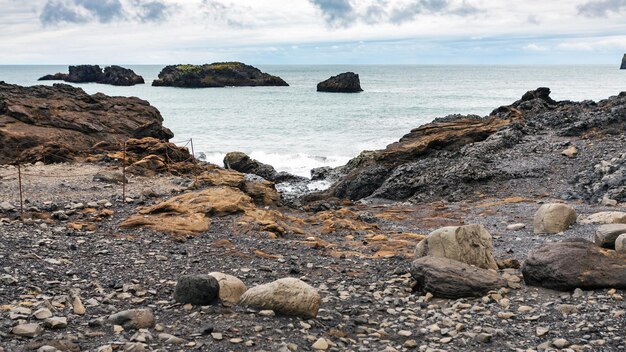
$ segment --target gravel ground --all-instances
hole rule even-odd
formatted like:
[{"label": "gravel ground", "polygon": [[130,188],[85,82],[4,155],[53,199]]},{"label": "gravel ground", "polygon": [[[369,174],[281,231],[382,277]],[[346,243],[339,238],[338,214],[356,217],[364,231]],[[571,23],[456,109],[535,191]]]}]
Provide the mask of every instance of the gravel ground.
[{"label": "gravel ground", "polygon": [[[45,345],[68,351],[126,350],[183,351],[312,351],[314,343],[323,338],[331,351],[506,351],[569,348],[574,350],[613,351],[626,350],[626,304],[621,290],[558,292],[524,286],[517,268],[500,271],[510,286],[477,299],[442,300],[413,293],[409,273],[411,241],[391,255],[379,257],[373,255],[386,247],[384,241],[374,242],[369,231],[338,230],[329,234],[309,226],[306,234],[272,238],[266,232],[250,231],[242,233],[237,217],[215,218],[208,233],[175,240],[169,236],[144,229],[124,230],[117,225],[139,206],[184,190],[185,180],[173,177],[132,178],[128,193],[132,199],[122,202],[120,186],[91,181],[94,173],[112,170],[104,166],[78,164],[29,167],[26,174],[83,175],[65,179],[42,177],[26,186],[26,198],[38,211],[31,214],[34,219],[20,222],[16,212],[0,213],[0,303],[0,351],[36,350]],[[365,201],[345,207],[389,236],[404,233],[425,234],[441,226],[476,223],[485,225],[494,238],[496,259],[515,258],[522,261],[528,252],[542,243],[574,237],[591,238],[596,226],[577,224],[561,235],[533,235],[532,218],[539,205],[550,198],[506,198],[504,193],[494,198],[479,197],[474,201],[418,204]],[[318,289],[323,301],[317,319],[262,315],[249,308],[219,303],[213,306],[193,307],[176,304],[172,297],[177,278],[188,273],[208,273],[216,270],[239,277],[248,287],[286,277],[298,277]],[[144,331],[127,330],[115,332],[113,326],[95,324],[98,318],[132,308],[150,308],[156,315],[157,327]],[[20,322],[37,322],[32,313],[47,306],[55,316],[67,318],[67,328],[47,329],[36,338],[17,337],[9,331]],[[17,203],[13,168],[0,168],[0,202]],[[604,210],[623,210],[624,206],[612,208],[569,202],[582,215]],[[77,288],[87,313],[75,315],[70,298]],[[167,344],[158,337],[162,332],[182,338],[179,344]],[[308,245],[305,240],[313,236],[333,245],[326,246]],[[527,227],[518,231],[507,231],[507,224],[524,223]],[[296,216],[306,216],[297,210],[282,208],[283,212]],[[61,208],[67,217],[52,214]],[[78,228],[74,223],[95,225]]]}]

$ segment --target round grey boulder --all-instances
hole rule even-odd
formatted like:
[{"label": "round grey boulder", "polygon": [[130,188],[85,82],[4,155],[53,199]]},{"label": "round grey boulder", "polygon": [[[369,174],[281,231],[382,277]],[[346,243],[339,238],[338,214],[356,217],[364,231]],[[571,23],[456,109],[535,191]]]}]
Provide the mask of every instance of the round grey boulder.
[{"label": "round grey boulder", "polygon": [[219,294],[219,283],[217,279],[208,275],[187,275],[179,278],[174,294],[174,298],[178,303],[197,305],[209,305],[217,299]]}]

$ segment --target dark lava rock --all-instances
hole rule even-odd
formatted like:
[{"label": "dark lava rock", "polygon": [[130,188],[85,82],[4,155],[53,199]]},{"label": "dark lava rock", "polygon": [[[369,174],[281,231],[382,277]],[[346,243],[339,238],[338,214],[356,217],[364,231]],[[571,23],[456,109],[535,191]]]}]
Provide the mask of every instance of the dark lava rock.
[{"label": "dark lava rock", "polygon": [[40,86],[24,87],[0,82],[0,164],[12,162],[23,153],[25,162],[41,161],[37,156],[49,151],[50,156],[44,162],[54,162],[53,156],[60,156],[62,161],[77,153],[89,152],[95,144],[105,142],[112,145],[116,145],[139,134],[146,137],[152,137],[165,141],[173,137],[173,133],[162,125],[163,119],[158,110],[145,101],[135,97],[112,97],[99,93],[90,95],[79,88],[64,84],[55,84],[51,86]]},{"label": "dark lava rock", "polygon": [[613,288],[622,289],[626,288],[626,255],[612,250],[603,249],[584,239],[572,239],[559,242],[545,244],[529,254],[522,267],[522,271],[526,284],[532,286],[539,286],[556,290],[567,291],[579,288],[584,290],[591,289]]},{"label": "dark lava rock", "polygon": [[317,85],[317,91],[320,92],[348,93],[357,93],[363,91],[360,85],[359,75],[352,72],[346,72],[330,78],[322,82]]},{"label": "dark lava rock", "polygon": [[59,73],[52,75],[47,75],[38,79],[41,80],[63,80],[72,83],[95,83],[108,84],[118,86],[130,86],[145,83],[143,78],[137,74],[132,70],[118,66],[113,65],[105,68],[104,71],[97,65],[79,65],[77,66],[69,66],[69,74]]},{"label": "dark lava rock", "polygon": [[[330,189],[316,196],[316,199],[337,197],[350,199],[375,198],[420,202],[444,199],[454,201],[470,198],[478,192],[491,192],[495,189],[503,193],[513,189],[534,188],[554,192],[557,197],[563,192],[570,192],[570,197],[591,200],[602,199],[606,196],[619,201],[626,197],[624,165],[621,155],[626,144],[622,137],[626,128],[626,92],[598,102],[557,102],[551,99],[549,88],[539,88],[523,95],[521,99],[510,105],[498,108],[485,118],[474,115],[453,115],[438,119],[415,129],[384,149],[365,153],[352,160],[345,166],[336,169],[339,173],[339,179]],[[593,144],[584,142],[586,148],[575,162],[560,154],[575,139],[594,140]],[[610,138],[606,143],[602,139]]]},{"label": "dark lava rock", "polygon": [[99,82],[102,78],[103,73],[101,68],[97,65],[80,65],[76,66],[69,66],[69,74],[66,80],[67,82],[76,83],[92,83]]},{"label": "dark lava rock", "polygon": [[174,65],[166,66],[160,73],[157,80],[153,81],[152,86],[165,86],[189,88],[224,87],[229,86],[289,86],[286,82],[279,77],[264,73],[254,67],[238,62],[224,62],[201,65]]},{"label": "dark lava rock", "polygon": [[625,53],[622,60],[621,67],[619,68],[623,69],[626,69],[626,54]]},{"label": "dark lava rock", "polygon": [[445,258],[429,256],[425,256],[414,261],[411,265],[410,272],[416,283],[414,290],[420,293],[430,292],[433,296],[437,297],[454,299],[466,297],[481,297],[491,290],[506,286],[507,282],[496,273],[489,270],[476,267],[457,261]]},{"label": "dark lava rock", "polygon": [[138,84],[144,84],[145,82],[143,78],[135,73],[133,70],[114,65],[105,68],[101,79],[98,83],[108,84],[118,86],[132,86]]},{"label": "dark lava rock", "polygon": [[214,277],[207,275],[187,275],[178,279],[174,294],[174,298],[177,302],[185,304],[189,303],[195,305],[209,305],[217,299],[219,294],[219,283]]},{"label": "dark lava rock", "polygon": [[272,181],[275,179],[278,173],[271,165],[268,165],[251,158],[243,152],[231,152],[226,154],[223,161],[225,168],[248,174],[253,174],[262,177],[267,180]]},{"label": "dark lava rock", "polygon": [[59,80],[63,81],[67,80],[68,76],[68,74],[62,73],[55,73],[57,74],[52,74],[46,75],[38,79],[39,81],[52,80]]}]

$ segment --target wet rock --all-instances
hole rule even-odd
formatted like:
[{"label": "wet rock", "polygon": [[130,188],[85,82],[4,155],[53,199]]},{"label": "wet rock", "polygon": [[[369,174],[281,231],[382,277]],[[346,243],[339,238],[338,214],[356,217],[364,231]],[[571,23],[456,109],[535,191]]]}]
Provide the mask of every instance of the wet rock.
[{"label": "wet rock", "polygon": [[157,79],[153,81],[152,86],[164,86],[190,88],[223,87],[232,86],[289,86],[286,82],[279,77],[270,75],[262,72],[257,68],[238,62],[223,62],[203,65],[174,65],[166,66],[159,74]]},{"label": "wet rock", "polygon": [[57,80],[66,81],[68,77],[68,74],[64,73],[57,73],[55,74],[50,74],[43,76],[42,77],[38,79],[38,81]]},{"label": "wet rock", "polygon": [[320,92],[347,93],[358,93],[363,91],[360,85],[359,75],[352,72],[346,72],[330,78],[322,82],[317,85],[317,91]]},{"label": "wet rock", "polygon": [[143,78],[135,73],[133,70],[114,65],[112,66],[105,67],[104,71],[97,65],[79,65],[77,66],[69,66],[69,74],[59,73],[51,75],[46,75],[38,79],[41,80],[61,80],[73,83],[95,83],[108,84],[118,86],[130,86],[145,83]]},{"label": "wet rock", "polygon": [[115,65],[105,67],[104,71],[98,83],[107,84],[118,86],[131,86],[139,84],[144,84],[145,82],[142,76],[136,74],[133,70]]},{"label": "wet rock", "polygon": [[123,311],[109,316],[108,318],[109,322],[113,324],[122,326],[129,329],[145,329],[153,327],[155,324],[155,319],[154,315],[151,310],[147,309],[131,309],[129,310]]},{"label": "wet rock", "polygon": [[187,275],[179,278],[174,293],[174,298],[177,302],[185,304],[189,303],[195,305],[209,305],[217,299],[219,295],[220,286],[218,281],[215,277],[207,275]]},{"label": "wet rock", "polygon": [[534,219],[534,233],[538,234],[547,233],[558,233],[567,230],[570,226],[576,222],[577,217],[576,212],[572,207],[565,204],[555,203],[542,205],[536,213]]},{"label": "wet rock", "polygon": [[40,324],[32,323],[28,323],[26,324],[20,324],[16,326],[11,330],[12,334],[19,336],[28,337],[34,337],[38,336],[42,334],[44,330]]},{"label": "wet rock", "polygon": [[415,291],[422,293],[430,293],[436,297],[449,298],[454,299],[466,297],[478,297],[482,296],[491,290],[506,286],[507,282],[496,273],[492,271],[476,267],[451,259],[439,257],[426,256],[418,259],[412,262],[410,271],[413,278],[416,282]]},{"label": "wet rock", "polygon": [[251,306],[262,309],[272,310],[280,314],[298,316],[305,318],[316,318],[321,302],[319,294],[317,290],[299,279],[291,278],[283,278],[267,284],[256,286],[246,291],[241,298],[239,304],[247,306]]},{"label": "wet rock", "polygon": [[237,303],[243,294],[247,289],[246,285],[241,280],[234,276],[218,272],[212,272],[208,274],[218,280],[219,288],[219,298],[223,301],[231,303]]},{"label": "wet rock", "polygon": [[427,238],[418,243],[414,253],[416,258],[420,258],[426,256],[432,256],[448,258],[468,264],[477,266],[481,268],[498,270],[498,266],[493,256],[493,248],[492,237],[482,225],[466,225],[464,226],[454,226],[441,228],[429,234]]},{"label": "wet rock", "polygon": [[599,226],[595,233],[594,238],[594,242],[599,246],[605,248],[615,249],[615,242],[618,237],[623,234],[626,234],[626,224],[611,224]]},{"label": "wet rock", "polygon": [[244,173],[257,175],[267,180],[274,181],[278,173],[271,165],[264,164],[254,159],[252,159],[244,153],[240,152],[231,152],[226,154],[223,161],[225,168],[235,170]]},{"label": "wet rock", "polygon": [[528,255],[522,267],[522,271],[526,285],[537,286],[564,291],[569,291],[577,288],[586,289],[613,288],[626,288],[626,254],[600,248],[593,243],[582,239],[573,239],[554,243],[546,243]]}]

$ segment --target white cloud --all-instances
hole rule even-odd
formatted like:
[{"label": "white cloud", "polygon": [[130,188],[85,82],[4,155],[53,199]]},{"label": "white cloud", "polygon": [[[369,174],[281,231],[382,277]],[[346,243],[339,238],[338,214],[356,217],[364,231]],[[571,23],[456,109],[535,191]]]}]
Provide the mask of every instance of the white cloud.
[{"label": "white cloud", "polygon": [[[478,55],[501,48],[500,52],[524,52],[530,55],[543,55],[554,50],[583,51],[599,48],[606,51],[623,50],[623,42],[614,36],[622,30],[626,14],[614,11],[607,19],[579,15],[581,1],[570,0],[509,2],[494,0],[295,0],[287,2],[278,0],[105,0],[109,7],[91,7],[95,0],[31,0],[26,7],[23,0],[0,0],[0,63],[150,63],[203,62],[215,60],[252,58],[264,62],[272,62],[279,54],[281,62],[300,62],[308,56],[312,63],[319,61],[314,46],[342,54],[335,57],[357,62],[364,59],[351,44],[360,44],[374,62],[405,62],[413,57],[428,55],[429,61],[438,62],[436,54],[443,59],[467,50]],[[42,25],[41,16],[48,3],[65,5],[79,15],[77,21],[55,21],[46,27]],[[438,52],[422,54],[414,43]],[[399,53],[395,58],[383,48],[386,44]],[[292,60],[287,56],[296,52],[303,56]],[[273,50],[294,47],[299,50]],[[331,5],[338,3],[343,6],[334,9]],[[484,54],[487,61],[492,56]],[[111,6],[119,2],[121,7]]]}]

